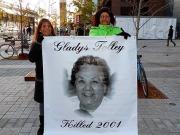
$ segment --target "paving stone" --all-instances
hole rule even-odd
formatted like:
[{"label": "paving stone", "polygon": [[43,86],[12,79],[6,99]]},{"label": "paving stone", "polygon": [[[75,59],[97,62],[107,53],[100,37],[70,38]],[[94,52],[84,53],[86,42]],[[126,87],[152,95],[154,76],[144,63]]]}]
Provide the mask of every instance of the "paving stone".
[{"label": "paving stone", "polygon": [[15,127],[23,127],[27,118],[19,118],[16,122]]},{"label": "paving stone", "polygon": [[19,130],[21,129],[17,128],[3,128],[1,129],[0,130],[0,135],[19,135]]},{"label": "paving stone", "polygon": [[5,118],[7,119],[0,119],[0,128],[3,128],[8,121],[10,119]]},{"label": "paving stone", "polygon": [[[4,114],[10,109],[11,105],[1,104],[0,107],[0,114]],[[2,102],[1,101],[1,103],[2,103]]]},{"label": "paving stone", "polygon": [[35,123],[35,122],[37,118],[27,118],[26,121],[26,123]]},{"label": "paving stone", "polygon": [[33,70],[32,68],[22,68],[24,69],[20,68],[12,69],[11,67],[10,69],[4,68],[5,69],[1,68],[0,72],[0,76],[2,77],[13,76],[24,76],[29,72]]}]

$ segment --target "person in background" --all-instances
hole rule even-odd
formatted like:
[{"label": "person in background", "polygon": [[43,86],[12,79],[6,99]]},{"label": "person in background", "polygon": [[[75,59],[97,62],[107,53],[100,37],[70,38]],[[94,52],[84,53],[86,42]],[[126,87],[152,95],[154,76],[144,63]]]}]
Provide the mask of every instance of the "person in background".
[{"label": "person in background", "polygon": [[23,33],[25,36],[26,33],[25,26],[23,29]]},{"label": "person in background", "polygon": [[37,29],[34,35],[34,37],[30,51],[28,56],[30,61],[34,63],[35,63],[36,67],[35,69],[36,73],[35,88],[34,96],[34,100],[39,103],[40,103],[40,113],[39,117],[40,121],[40,126],[38,130],[37,135],[43,135],[44,129],[44,97],[43,80],[43,69],[42,52],[42,41],[44,36],[55,36],[55,33],[52,25],[48,19],[42,18],[44,19],[41,19],[37,27]]},{"label": "person in background", "polygon": [[82,24],[80,24],[77,29],[76,34],[78,36],[84,36],[84,29]]},{"label": "person in background", "polygon": [[127,33],[121,28],[113,26],[115,25],[115,19],[113,14],[109,8],[105,7],[102,8],[95,14],[95,18],[94,22],[95,26],[93,27],[91,27],[89,34],[91,36],[110,36],[117,35],[124,36],[125,40],[126,39],[131,35]]},{"label": "person in background", "polygon": [[30,39],[31,35],[32,30],[30,26],[28,26],[26,30],[27,35]]},{"label": "person in background", "polygon": [[174,32],[172,24],[169,29],[167,42],[167,46],[169,46],[169,41],[171,41],[174,45],[175,48],[176,44],[172,39],[173,37],[173,30]]}]

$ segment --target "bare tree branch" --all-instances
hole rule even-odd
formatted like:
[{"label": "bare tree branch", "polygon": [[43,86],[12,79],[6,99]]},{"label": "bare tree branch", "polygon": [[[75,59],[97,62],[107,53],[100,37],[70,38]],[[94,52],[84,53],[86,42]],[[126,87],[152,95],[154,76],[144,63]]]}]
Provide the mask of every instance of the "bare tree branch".
[{"label": "bare tree branch", "polygon": [[164,9],[168,7],[169,5],[169,3],[165,5],[157,10],[153,13],[152,14],[149,18],[149,19],[144,22],[139,28],[138,30],[140,30],[149,20],[150,22],[150,20],[155,14]]},{"label": "bare tree branch", "polygon": [[150,3],[150,1],[144,2],[146,1],[142,1],[142,7],[141,5],[142,10],[143,8],[148,6]]},{"label": "bare tree branch", "polygon": [[153,7],[152,5],[150,9],[147,9],[149,10],[140,14],[143,15],[143,16],[149,13],[151,13],[151,11],[152,11],[157,7],[153,5]]}]

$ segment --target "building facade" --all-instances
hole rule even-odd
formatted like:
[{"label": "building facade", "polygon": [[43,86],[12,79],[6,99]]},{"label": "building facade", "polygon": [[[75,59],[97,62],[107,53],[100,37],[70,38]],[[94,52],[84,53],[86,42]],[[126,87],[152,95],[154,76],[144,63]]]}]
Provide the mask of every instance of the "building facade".
[{"label": "building facade", "polygon": [[66,0],[61,0],[60,3],[60,26],[62,26],[66,24],[67,22],[67,16],[66,18],[67,14],[66,4]]},{"label": "building facade", "polygon": [[[120,15],[122,16],[137,15],[139,0],[128,0],[130,1],[124,0],[112,0],[112,10],[114,14],[118,16]],[[166,0],[143,0],[142,4],[141,15],[144,16],[152,16],[150,15],[159,16],[167,16],[166,11],[166,9],[161,7],[166,6]],[[154,12],[155,12],[158,11],[155,15]],[[162,8],[161,10],[158,9]]]},{"label": "building facade", "polygon": [[176,26],[177,35],[176,35],[179,39],[180,37],[180,1],[178,0],[174,0],[174,5],[173,12],[173,16],[177,18],[177,28]]},{"label": "building facade", "polygon": [[16,33],[20,31],[21,24],[23,28],[24,27],[30,26],[33,30],[34,32],[35,23],[35,19],[38,15],[37,12],[34,11],[30,9],[23,9],[25,8],[20,9],[18,6],[14,5],[11,4],[3,1],[0,1],[0,30],[1,34],[4,33]]},{"label": "building facade", "polygon": [[[119,16],[126,16],[137,15],[138,8],[139,2],[141,0],[98,0],[98,9],[99,9],[103,6],[108,4],[108,7],[109,5],[111,9],[114,14],[114,15]],[[167,5],[169,4],[166,3],[173,3],[173,0],[143,0],[142,4],[141,15],[144,16],[149,16],[153,15],[154,16],[172,16],[172,4]]]}]

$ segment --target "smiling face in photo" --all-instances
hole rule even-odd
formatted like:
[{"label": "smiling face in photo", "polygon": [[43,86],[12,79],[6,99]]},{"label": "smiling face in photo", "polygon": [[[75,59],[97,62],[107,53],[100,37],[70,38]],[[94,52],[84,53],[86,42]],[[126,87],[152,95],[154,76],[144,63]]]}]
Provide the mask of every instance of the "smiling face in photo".
[{"label": "smiling face in photo", "polygon": [[81,66],[79,71],[80,72],[76,73],[76,82],[75,80],[76,92],[78,97],[80,101],[80,105],[83,109],[88,110],[94,110],[100,105],[102,101],[107,88],[103,81],[104,79],[104,74],[102,68],[103,68],[102,66],[85,64]]}]

